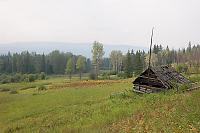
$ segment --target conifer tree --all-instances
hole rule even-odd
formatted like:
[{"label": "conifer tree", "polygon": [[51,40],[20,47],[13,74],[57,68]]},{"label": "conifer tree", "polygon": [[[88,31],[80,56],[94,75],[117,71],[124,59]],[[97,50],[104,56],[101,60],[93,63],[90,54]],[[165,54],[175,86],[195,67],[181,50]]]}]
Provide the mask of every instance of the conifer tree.
[{"label": "conifer tree", "polygon": [[125,70],[124,71],[126,75],[126,77],[131,78],[133,74],[132,69],[132,65],[131,67],[132,64],[131,59],[131,55],[129,49],[126,55],[125,66]]},{"label": "conifer tree", "polygon": [[141,59],[141,52],[139,51],[136,52],[136,56],[135,63],[136,63],[135,74],[140,74],[141,73],[143,69],[143,65]]},{"label": "conifer tree", "polygon": [[41,61],[41,72],[46,72],[46,66],[45,57],[44,53],[43,53]]}]

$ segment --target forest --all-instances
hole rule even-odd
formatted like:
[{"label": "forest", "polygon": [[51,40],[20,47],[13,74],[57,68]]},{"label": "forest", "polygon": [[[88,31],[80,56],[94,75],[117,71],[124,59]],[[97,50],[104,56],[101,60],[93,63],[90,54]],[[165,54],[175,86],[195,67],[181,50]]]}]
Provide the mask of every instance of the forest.
[{"label": "forest", "polygon": [[[74,66],[74,73],[78,73],[78,70],[76,66],[76,62],[81,55],[75,55],[70,52],[61,52],[56,50],[46,54],[38,54],[35,52],[30,53],[27,51],[23,51],[25,52],[11,54],[9,51],[7,55],[0,55],[0,73],[9,74],[16,73],[27,74],[31,74],[44,72],[48,75],[55,74],[65,74],[66,65],[70,58],[73,60]],[[186,72],[189,66],[195,69],[194,72],[198,71],[198,68],[200,63],[200,59],[198,58],[200,54],[200,45],[192,45],[189,41],[188,47],[186,48],[176,50],[172,49],[170,50],[167,45],[166,49],[161,45],[155,45],[153,46],[151,62],[152,66],[168,65],[172,65],[179,66],[178,70],[181,72],[184,70]],[[127,50],[127,54],[123,55],[120,50],[114,50],[111,52],[109,57],[103,57],[102,55],[99,65],[98,69],[103,70],[108,70],[113,73],[116,74],[123,71],[125,72],[125,77],[132,77],[132,74],[139,75],[147,66],[148,62],[149,54],[142,50],[136,51],[132,50]],[[92,58],[87,58],[82,56],[84,65],[83,73],[87,73],[93,70],[95,65],[92,62]]]}]

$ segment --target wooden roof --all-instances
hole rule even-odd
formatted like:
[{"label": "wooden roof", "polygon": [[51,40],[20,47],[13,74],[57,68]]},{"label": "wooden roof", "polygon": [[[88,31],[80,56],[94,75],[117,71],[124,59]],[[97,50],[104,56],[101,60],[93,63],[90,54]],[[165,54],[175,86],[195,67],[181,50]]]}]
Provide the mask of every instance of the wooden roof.
[{"label": "wooden roof", "polygon": [[[152,84],[154,83],[159,84],[161,83],[163,87],[167,88],[171,88],[179,86],[183,84],[186,84],[191,82],[185,77],[176,71],[173,67],[167,66],[158,66],[156,67],[151,67],[147,69],[137,78],[133,82],[133,84],[139,84],[137,85],[143,84],[140,82],[146,78],[147,81],[149,86],[153,86]],[[150,82],[154,80],[152,79],[155,79],[159,82]]]}]

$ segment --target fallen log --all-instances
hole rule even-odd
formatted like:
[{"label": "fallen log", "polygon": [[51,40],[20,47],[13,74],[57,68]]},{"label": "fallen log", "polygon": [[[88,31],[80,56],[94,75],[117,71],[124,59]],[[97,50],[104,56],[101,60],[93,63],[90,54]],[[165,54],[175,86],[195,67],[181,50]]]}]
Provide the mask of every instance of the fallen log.
[{"label": "fallen log", "polygon": [[198,86],[196,87],[191,88],[184,90],[182,90],[182,92],[189,91],[197,90],[200,89],[200,86]]}]

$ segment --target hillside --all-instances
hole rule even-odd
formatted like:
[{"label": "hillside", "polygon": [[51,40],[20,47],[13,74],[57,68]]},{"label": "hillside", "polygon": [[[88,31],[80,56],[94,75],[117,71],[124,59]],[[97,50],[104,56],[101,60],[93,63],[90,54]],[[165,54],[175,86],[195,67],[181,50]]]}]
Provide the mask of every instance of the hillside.
[{"label": "hillside", "polygon": [[[118,80],[90,81],[86,81],[86,76],[84,81],[78,81],[78,77],[74,79],[74,81],[70,82],[64,77],[51,77],[51,79],[29,83],[17,83],[1,85],[0,90],[0,126],[1,132],[9,133],[14,132],[26,133],[29,132],[106,132],[134,132],[138,131],[143,132],[162,132],[166,133],[173,132],[192,132],[196,133],[200,131],[199,123],[200,117],[200,90],[183,93],[182,92],[178,93],[172,90],[167,92],[167,94],[161,93],[145,95],[138,95],[132,92],[126,91],[132,88],[132,79]],[[11,94],[2,90],[6,88],[16,89],[18,93],[16,94]],[[125,94],[110,98],[110,94],[120,92],[125,91]],[[48,90],[38,91],[36,87],[40,85],[45,85]]]}]

